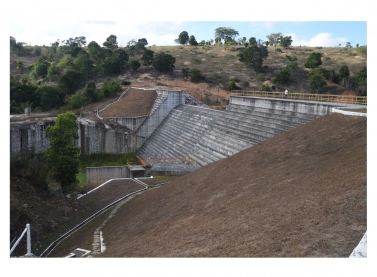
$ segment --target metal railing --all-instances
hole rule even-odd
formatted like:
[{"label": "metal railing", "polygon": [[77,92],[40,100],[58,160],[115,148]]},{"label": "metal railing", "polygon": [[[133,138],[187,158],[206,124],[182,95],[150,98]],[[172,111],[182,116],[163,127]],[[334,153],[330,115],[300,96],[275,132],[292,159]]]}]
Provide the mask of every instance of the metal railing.
[{"label": "metal railing", "polygon": [[[367,96],[341,95],[316,94],[298,93],[289,93],[287,99],[294,100],[316,101],[323,102],[350,104],[367,105]],[[254,96],[258,97],[279,98],[284,98],[284,92],[255,91],[233,90],[231,92],[231,96]]]},{"label": "metal railing", "polygon": [[25,234],[26,232],[27,234],[27,252],[25,256],[28,257],[34,256],[33,255],[31,252],[31,241],[30,228],[30,224],[26,224],[26,227],[23,232],[13,246],[10,250],[10,256],[14,250],[17,246]]}]

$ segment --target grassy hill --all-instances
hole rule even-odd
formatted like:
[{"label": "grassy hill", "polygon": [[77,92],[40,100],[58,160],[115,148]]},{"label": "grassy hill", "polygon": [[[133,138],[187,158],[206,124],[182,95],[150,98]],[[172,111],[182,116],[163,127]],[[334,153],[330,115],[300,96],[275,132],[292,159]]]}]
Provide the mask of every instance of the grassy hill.
[{"label": "grassy hill", "polygon": [[[174,72],[167,74],[162,74],[149,67],[142,66],[135,73],[130,69],[117,76],[110,78],[118,81],[128,79],[133,83],[137,82],[158,81],[162,79],[175,80],[182,80],[183,77],[181,72],[182,68],[197,69],[205,76],[205,80],[201,81],[219,90],[228,90],[228,83],[231,78],[236,78],[239,82],[236,84],[246,90],[259,90],[263,83],[275,86],[277,91],[281,91],[287,88],[292,92],[297,92],[310,93],[310,87],[308,81],[308,75],[309,69],[304,66],[305,62],[311,53],[316,52],[322,54],[322,67],[328,70],[333,70],[337,73],[342,65],[347,65],[350,71],[350,76],[355,76],[363,67],[367,66],[367,57],[359,53],[358,48],[331,47],[307,47],[303,46],[289,47],[288,49],[280,48],[268,47],[269,55],[264,61],[264,73],[257,73],[240,61],[237,55],[244,46],[233,46],[227,47],[215,45],[211,46],[149,46],[148,49],[157,53],[164,52],[171,55],[176,59]],[[19,77],[27,74],[27,67],[36,62],[38,58],[30,54],[26,56],[19,56],[11,51],[10,58],[10,72],[13,77]],[[287,66],[288,62],[286,55],[297,57],[298,69],[292,71],[289,83],[283,85],[274,83],[273,79],[277,72]],[[355,94],[356,92],[331,82],[327,82],[327,86],[323,89],[323,93],[336,94]],[[25,68],[22,73],[17,67],[17,61],[23,61]],[[103,82],[106,78],[97,76],[94,80],[97,84]],[[47,48],[42,48],[42,57],[48,57]],[[142,54],[131,56],[128,59],[133,59],[140,60]],[[187,87],[198,87],[200,84],[188,82]],[[210,94],[217,94],[215,89]],[[211,105],[214,103],[206,103]]]}]

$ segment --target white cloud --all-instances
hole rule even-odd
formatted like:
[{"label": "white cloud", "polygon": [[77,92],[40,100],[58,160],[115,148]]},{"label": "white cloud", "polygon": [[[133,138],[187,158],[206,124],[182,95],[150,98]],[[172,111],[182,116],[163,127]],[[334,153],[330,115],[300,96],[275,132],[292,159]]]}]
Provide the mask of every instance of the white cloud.
[{"label": "white cloud", "polygon": [[101,22],[85,21],[77,22],[51,22],[47,25],[41,22],[34,22],[30,21],[26,23],[22,22],[11,22],[10,27],[10,35],[16,38],[16,42],[24,42],[31,45],[49,45],[58,39],[63,40],[79,36],[85,36],[88,42],[95,41],[101,46],[108,36],[113,35],[117,36],[118,44],[124,46],[132,39],[147,38],[149,45],[174,45],[174,39],[177,38],[177,30],[181,29],[184,23],[182,22],[153,22],[149,21],[145,22],[132,20],[134,21]]},{"label": "white cloud", "polygon": [[320,33],[315,36],[309,39],[310,40],[301,39],[297,36],[294,34],[288,34],[292,36],[293,43],[292,41],[292,46],[300,46],[298,45],[305,46],[309,46],[314,47],[318,46],[327,47],[335,47],[340,45],[344,46],[347,41],[348,41],[347,38],[339,37],[332,37],[332,33]]}]

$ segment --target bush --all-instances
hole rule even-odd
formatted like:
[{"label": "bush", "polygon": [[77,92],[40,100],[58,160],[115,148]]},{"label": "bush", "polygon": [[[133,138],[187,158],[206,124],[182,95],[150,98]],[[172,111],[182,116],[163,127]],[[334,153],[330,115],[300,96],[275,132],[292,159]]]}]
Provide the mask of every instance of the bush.
[{"label": "bush", "polygon": [[121,85],[126,85],[124,86],[128,85],[131,85],[131,82],[127,80],[122,80],[121,83]]},{"label": "bush", "polygon": [[241,83],[241,86],[244,88],[248,88],[250,84],[248,83],[250,82],[244,81]]},{"label": "bush", "polygon": [[260,88],[261,91],[271,91],[271,89],[269,85],[267,84],[262,84]]},{"label": "bush", "polygon": [[279,47],[278,49],[277,47],[276,52],[281,53],[282,53],[282,51]]},{"label": "bush", "polygon": [[82,96],[78,95],[72,95],[70,98],[69,103],[68,105],[70,109],[77,109],[81,107],[85,104],[86,100],[87,99]]},{"label": "bush", "polygon": [[230,81],[239,82],[241,81],[236,77],[232,77],[231,76]]},{"label": "bush", "polygon": [[228,85],[228,88],[230,91],[235,90],[241,90],[241,88],[237,86],[235,82],[234,81],[230,81]]},{"label": "bush", "polygon": [[285,84],[289,81],[290,77],[290,73],[287,69],[283,69],[279,71],[275,76],[273,80],[276,83]]},{"label": "bush", "polygon": [[259,74],[258,74],[256,78],[257,78],[257,80],[262,82],[265,81],[265,74],[261,73]]},{"label": "bush", "polygon": [[101,89],[100,94],[104,96],[105,97],[110,97],[114,96],[119,92],[122,90],[120,86],[120,85],[115,82],[114,81],[110,83],[109,79],[107,80],[106,80]]},{"label": "bush", "polygon": [[191,71],[190,69],[190,81],[193,82],[197,82],[205,79],[205,78],[202,74],[200,70],[196,69],[192,69]]}]

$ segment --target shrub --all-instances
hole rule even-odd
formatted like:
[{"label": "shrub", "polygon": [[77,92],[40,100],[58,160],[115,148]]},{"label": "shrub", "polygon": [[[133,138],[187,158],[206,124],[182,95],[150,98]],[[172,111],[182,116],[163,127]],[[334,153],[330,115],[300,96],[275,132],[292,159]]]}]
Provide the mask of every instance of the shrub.
[{"label": "shrub", "polygon": [[244,81],[241,83],[241,86],[244,88],[248,88],[250,84],[248,83],[250,82]]},{"label": "shrub", "polygon": [[288,82],[290,78],[290,73],[287,69],[283,69],[279,71],[275,76],[273,80],[276,83],[284,84]]},{"label": "shrub", "polygon": [[228,88],[230,91],[235,90],[241,90],[241,88],[237,86],[235,82],[234,81],[230,81],[228,85]]},{"label": "shrub", "polygon": [[282,51],[279,47],[278,49],[277,47],[276,52],[281,53],[282,53]]},{"label": "shrub", "polygon": [[127,80],[122,80],[121,83],[121,85],[131,85],[131,82]]},{"label": "shrub", "polygon": [[263,84],[260,86],[260,90],[263,91],[271,91],[271,89],[269,85],[267,84]]},{"label": "shrub", "polygon": [[190,72],[190,81],[195,82],[197,82],[201,80],[204,80],[205,78],[202,74],[200,70],[196,69],[191,69]]},{"label": "shrub", "polygon": [[258,74],[256,78],[257,78],[257,80],[262,82],[265,81],[265,74],[261,73],[259,74]]}]

